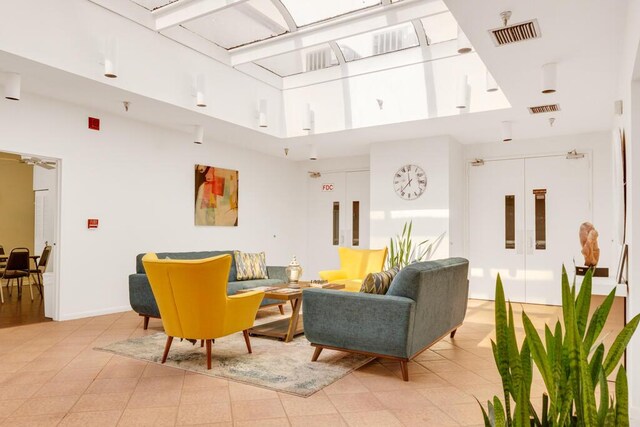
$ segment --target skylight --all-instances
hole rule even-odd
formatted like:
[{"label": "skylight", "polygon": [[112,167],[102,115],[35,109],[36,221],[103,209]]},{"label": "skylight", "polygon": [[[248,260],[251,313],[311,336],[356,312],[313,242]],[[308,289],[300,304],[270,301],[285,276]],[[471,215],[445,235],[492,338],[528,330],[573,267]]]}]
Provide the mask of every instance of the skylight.
[{"label": "skylight", "polygon": [[421,22],[427,37],[429,45],[451,40],[458,38],[457,37],[457,29],[458,27],[457,22],[450,12],[436,14],[421,19]]},{"label": "skylight", "polygon": [[261,60],[255,63],[282,77],[285,77],[306,72],[318,70],[338,65],[338,61],[335,54],[329,44],[309,48],[286,53]]},{"label": "skylight", "polygon": [[281,0],[282,4],[286,7],[299,27],[322,21],[352,12],[381,4],[381,0]]},{"label": "skylight", "polygon": [[284,19],[271,0],[249,0],[221,10],[215,13],[201,17],[183,24],[185,28],[226,49],[230,49],[250,43],[274,37],[286,33],[288,29]]},{"label": "skylight", "polygon": [[397,51],[420,45],[416,32],[411,22],[406,23],[367,33],[354,36],[337,42],[347,62],[359,59]]},{"label": "skylight", "polygon": [[151,11],[158,9],[167,5],[175,2],[180,0],[133,0],[134,2],[147,9]]}]

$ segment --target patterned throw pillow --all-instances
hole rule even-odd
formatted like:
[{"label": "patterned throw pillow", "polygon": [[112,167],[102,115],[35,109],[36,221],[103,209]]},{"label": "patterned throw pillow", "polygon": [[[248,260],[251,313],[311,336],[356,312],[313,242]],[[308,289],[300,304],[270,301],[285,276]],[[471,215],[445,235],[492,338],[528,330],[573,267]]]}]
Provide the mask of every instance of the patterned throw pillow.
[{"label": "patterned throw pillow", "polygon": [[234,251],[234,257],[236,262],[237,276],[237,281],[256,279],[268,279],[266,264],[265,252],[257,253],[243,253],[239,251]]},{"label": "patterned throw pillow", "polygon": [[399,271],[398,268],[392,268],[392,269],[385,271],[377,273],[371,273],[367,275],[363,282],[360,292],[383,295],[385,295],[387,292],[393,279]]}]

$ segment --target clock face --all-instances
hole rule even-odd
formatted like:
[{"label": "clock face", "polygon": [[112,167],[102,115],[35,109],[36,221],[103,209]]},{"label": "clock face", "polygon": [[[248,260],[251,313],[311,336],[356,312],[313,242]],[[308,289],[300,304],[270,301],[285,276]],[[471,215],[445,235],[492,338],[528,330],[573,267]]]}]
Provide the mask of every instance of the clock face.
[{"label": "clock face", "polygon": [[394,190],[400,197],[406,200],[413,200],[418,198],[425,192],[427,185],[427,179],[426,174],[422,168],[415,165],[409,164],[402,167],[394,174],[393,181]]}]

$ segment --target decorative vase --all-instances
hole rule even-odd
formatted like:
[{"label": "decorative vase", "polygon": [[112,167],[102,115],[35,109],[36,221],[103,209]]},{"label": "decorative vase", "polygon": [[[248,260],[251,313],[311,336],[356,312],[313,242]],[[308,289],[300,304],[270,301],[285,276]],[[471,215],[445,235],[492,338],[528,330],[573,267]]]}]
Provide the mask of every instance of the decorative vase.
[{"label": "decorative vase", "polygon": [[293,258],[289,265],[286,268],[286,274],[289,284],[297,284],[302,274],[303,270],[294,255]]}]

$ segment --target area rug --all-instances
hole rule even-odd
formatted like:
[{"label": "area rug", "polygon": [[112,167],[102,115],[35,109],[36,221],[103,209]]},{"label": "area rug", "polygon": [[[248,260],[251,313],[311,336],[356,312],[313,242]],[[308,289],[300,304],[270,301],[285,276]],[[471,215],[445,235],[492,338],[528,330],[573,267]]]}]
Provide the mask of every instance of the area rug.
[{"label": "area rug", "polygon": [[[302,397],[307,397],[369,362],[372,358],[366,356],[328,350],[324,350],[317,362],[310,362],[313,349],[303,335],[287,343],[273,339],[255,337],[251,339],[253,353],[248,355],[242,333],[216,339],[212,349],[212,370],[206,370],[206,350],[200,347],[199,341],[195,346],[187,341],[174,340],[165,365],[211,376],[224,378]],[[119,342],[95,349],[150,362],[159,363],[167,337],[163,332]]]}]

